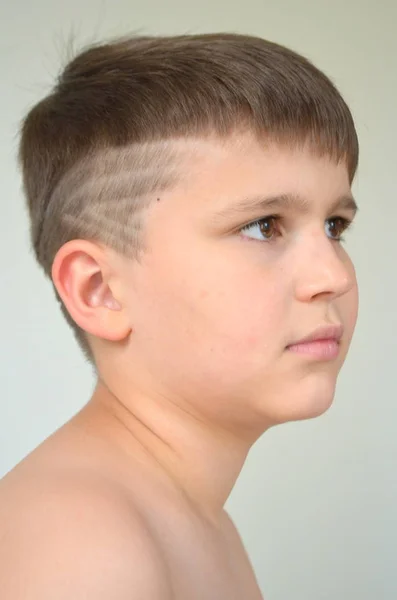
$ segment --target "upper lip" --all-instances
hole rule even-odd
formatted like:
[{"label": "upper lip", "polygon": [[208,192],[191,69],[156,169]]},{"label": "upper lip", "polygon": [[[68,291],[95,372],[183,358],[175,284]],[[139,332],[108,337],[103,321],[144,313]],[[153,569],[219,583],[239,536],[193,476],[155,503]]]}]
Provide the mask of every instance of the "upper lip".
[{"label": "upper lip", "polygon": [[343,329],[342,325],[338,324],[332,325],[323,325],[317,328],[308,335],[298,340],[293,342],[288,345],[293,345],[307,343],[322,340],[334,340],[338,342],[341,340],[343,333]]}]

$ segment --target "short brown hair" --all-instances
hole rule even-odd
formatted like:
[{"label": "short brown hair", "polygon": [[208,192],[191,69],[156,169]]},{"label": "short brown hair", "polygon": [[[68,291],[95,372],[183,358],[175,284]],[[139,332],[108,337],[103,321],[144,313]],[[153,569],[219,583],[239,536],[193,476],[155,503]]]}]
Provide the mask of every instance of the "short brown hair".
[{"label": "short brown hair", "polygon": [[[79,238],[92,239],[109,245],[116,250],[136,257],[143,248],[142,227],[143,208],[150,202],[154,193],[172,183],[166,165],[170,153],[160,144],[178,138],[215,134],[223,138],[241,127],[283,144],[294,145],[308,142],[316,153],[346,161],[351,182],[354,177],[358,161],[358,141],[350,110],[332,82],[307,59],[285,47],[256,37],[223,33],[164,37],[160,36],[130,37],[89,47],[74,58],[61,73],[52,92],[30,111],[23,123],[20,146],[20,160],[31,223],[31,238],[37,260],[50,278],[53,260],[59,248],[69,240]],[[92,360],[92,354],[84,332],[79,329],[62,305],[63,311],[87,357]],[[120,177],[125,150],[129,153],[130,178]]]}]

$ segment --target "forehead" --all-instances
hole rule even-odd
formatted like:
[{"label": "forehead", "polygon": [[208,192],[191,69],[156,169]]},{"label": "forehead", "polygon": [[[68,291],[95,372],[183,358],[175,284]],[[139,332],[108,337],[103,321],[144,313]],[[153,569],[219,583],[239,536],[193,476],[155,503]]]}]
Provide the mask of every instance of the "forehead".
[{"label": "forehead", "polygon": [[210,138],[185,141],[183,148],[179,147],[180,160],[178,182],[170,192],[173,206],[181,212],[189,211],[190,214],[221,213],[237,202],[247,199],[245,208],[249,207],[250,198],[287,196],[291,198],[300,196],[306,203],[307,207],[313,204],[332,204],[342,197],[346,199],[351,198],[349,177],[347,164],[343,162],[338,163],[326,156],[321,156],[307,146],[292,148],[269,142],[262,142],[252,135],[235,135],[225,139]]},{"label": "forehead", "polygon": [[202,138],[188,137],[133,144],[123,148],[108,148],[87,157],[79,165],[79,186],[80,190],[86,185],[96,190],[94,196],[98,197],[100,190],[105,189],[107,193],[111,188],[116,197],[150,201],[153,194],[166,190],[193,194],[200,189],[204,198],[209,192],[213,202],[230,196],[230,188],[240,191],[263,187],[252,191],[260,194],[265,191],[277,193],[295,192],[284,188],[289,186],[296,187],[312,184],[327,175],[334,177],[336,182],[349,183],[347,163],[336,163],[326,156],[322,157],[306,146],[289,147],[266,140],[260,140],[252,134],[235,132],[223,138],[211,135]]}]

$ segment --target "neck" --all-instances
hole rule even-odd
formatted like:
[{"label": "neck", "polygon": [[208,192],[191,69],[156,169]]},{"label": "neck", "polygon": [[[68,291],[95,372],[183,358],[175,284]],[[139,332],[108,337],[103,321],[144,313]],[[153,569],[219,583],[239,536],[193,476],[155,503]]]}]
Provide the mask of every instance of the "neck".
[{"label": "neck", "polygon": [[252,444],[218,425],[214,426],[163,398],[154,399],[137,393],[122,393],[119,388],[117,395],[100,380],[87,407],[86,415],[90,414],[91,426],[100,429],[100,435],[106,436],[110,442],[122,448],[125,457],[136,460],[137,452],[145,459],[160,477],[166,476],[177,490],[186,496],[207,519],[219,521],[225,503],[232,490]]}]

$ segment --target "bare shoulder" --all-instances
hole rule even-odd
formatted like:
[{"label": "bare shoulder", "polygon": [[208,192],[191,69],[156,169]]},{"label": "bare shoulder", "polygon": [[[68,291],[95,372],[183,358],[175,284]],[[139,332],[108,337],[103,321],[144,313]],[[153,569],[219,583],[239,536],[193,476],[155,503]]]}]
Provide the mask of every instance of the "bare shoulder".
[{"label": "bare shoulder", "polygon": [[24,600],[31,598],[66,600],[113,599],[168,600],[172,597],[165,563],[150,532],[149,527],[123,490],[111,485],[105,480],[91,474],[87,477],[63,474],[58,477],[39,477],[10,485],[0,486],[0,597],[4,600]]}]

